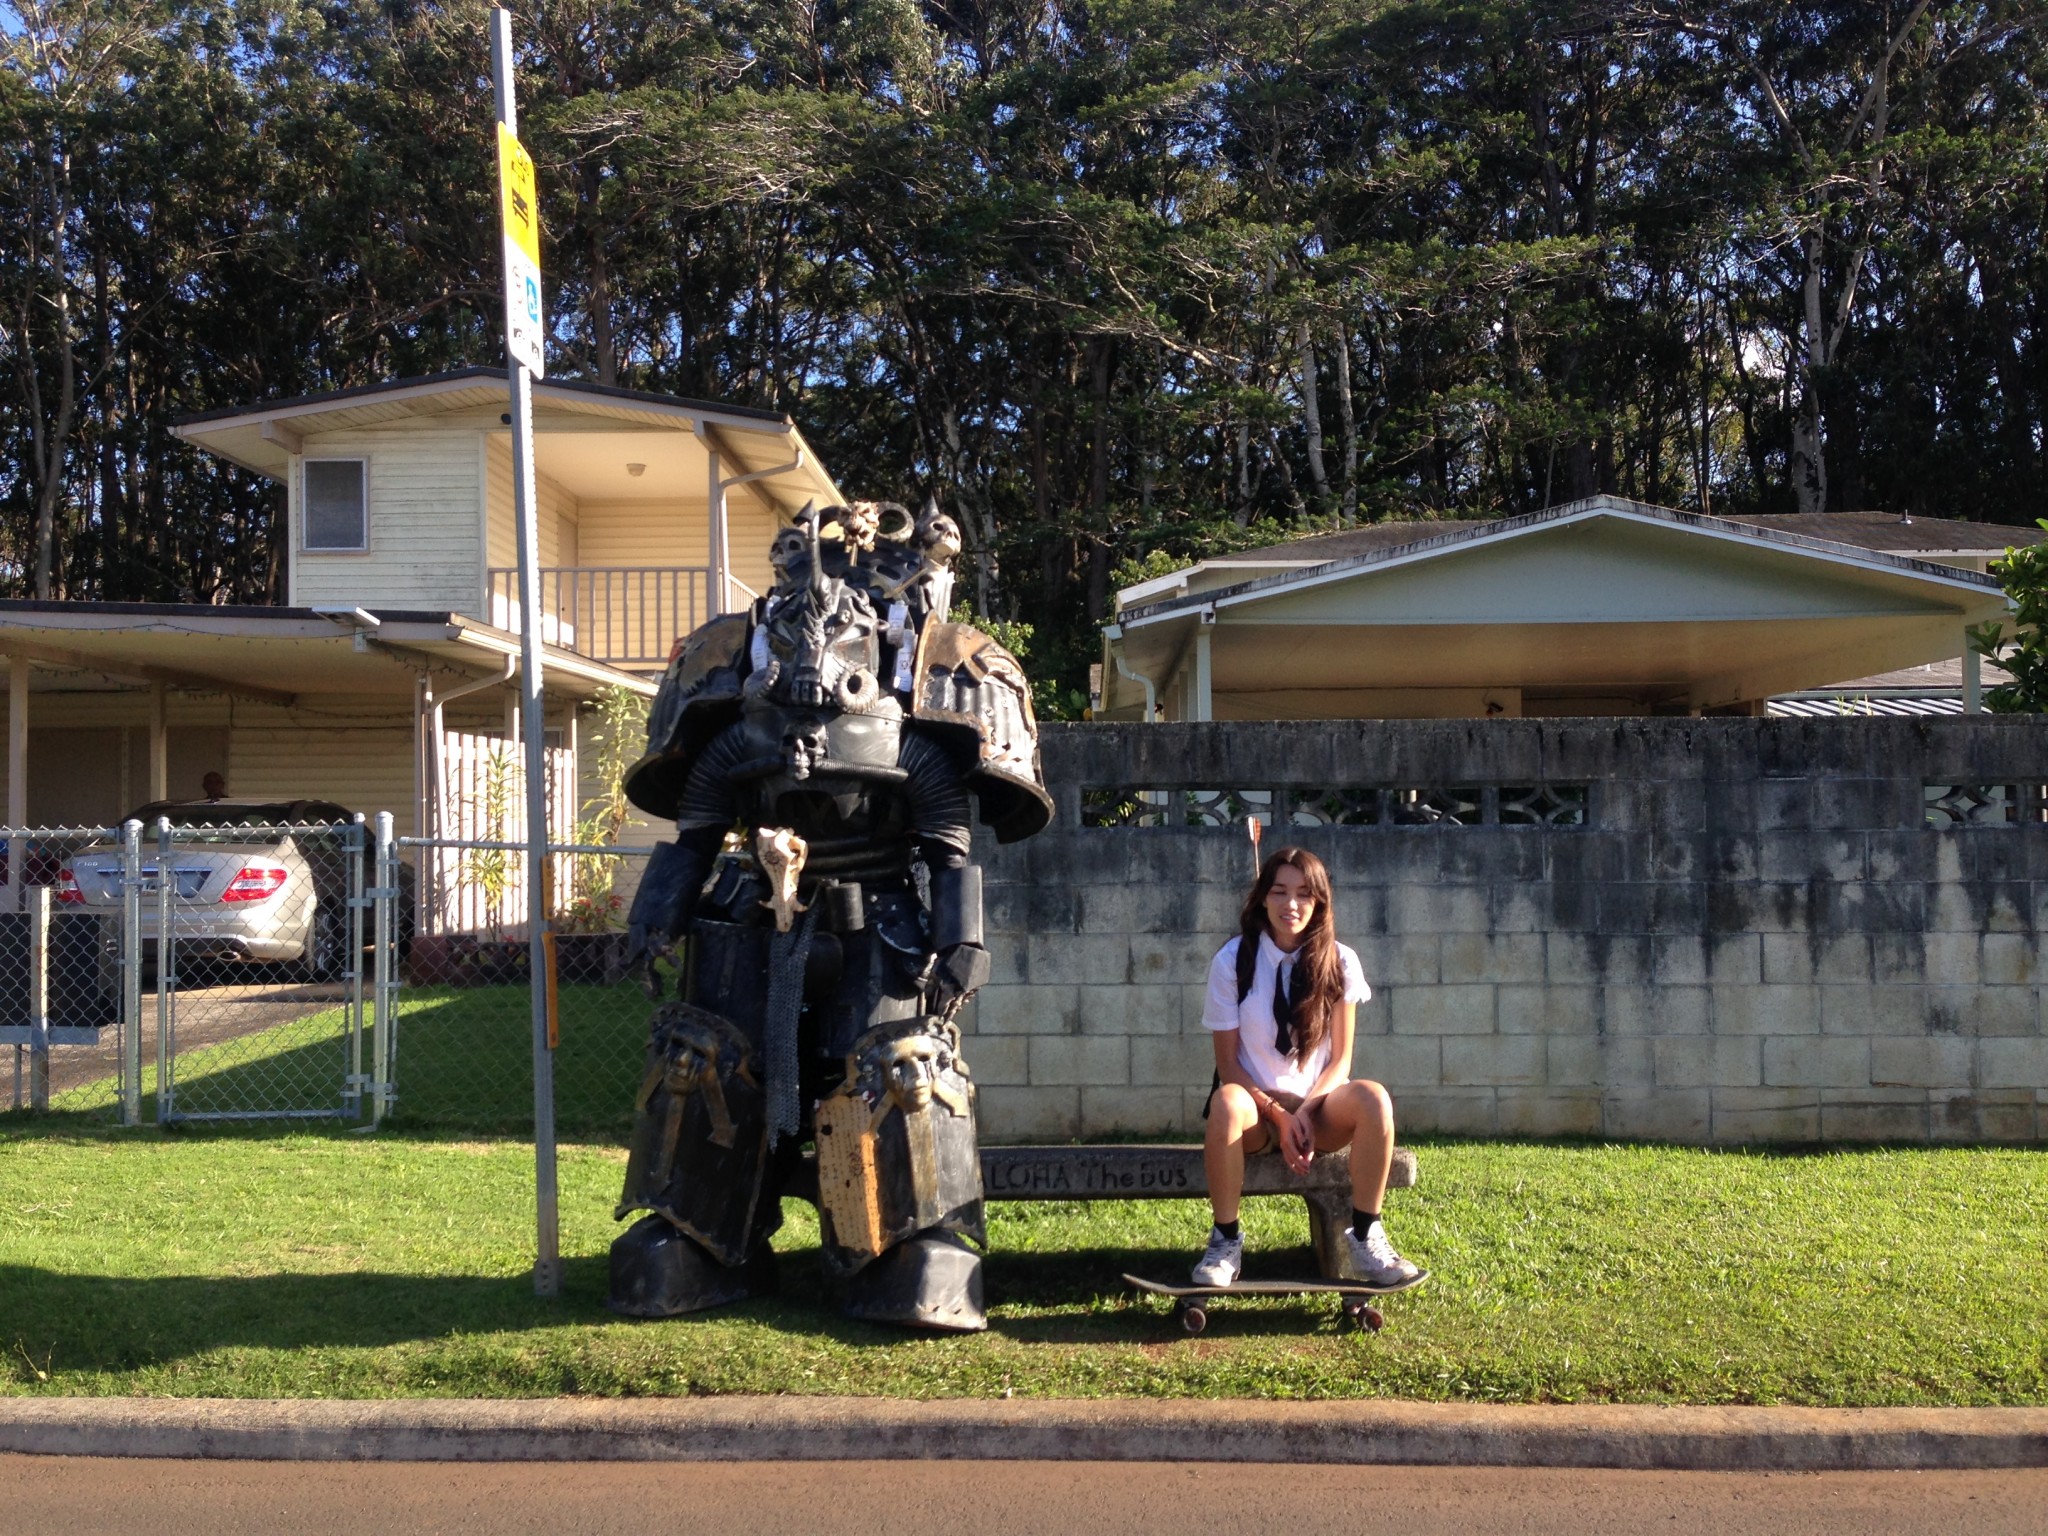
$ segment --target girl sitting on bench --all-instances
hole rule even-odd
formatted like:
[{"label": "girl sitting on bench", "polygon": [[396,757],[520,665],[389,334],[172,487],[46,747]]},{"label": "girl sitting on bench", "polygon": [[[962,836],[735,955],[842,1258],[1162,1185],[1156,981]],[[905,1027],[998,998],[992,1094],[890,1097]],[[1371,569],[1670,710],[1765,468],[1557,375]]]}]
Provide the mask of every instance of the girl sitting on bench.
[{"label": "girl sitting on bench", "polygon": [[1218,1079],[1206,1110],[1205,1163],[1214,1224],[1207,1247],[1192,1273],[1196,1285],[1233,1285],[1241,1274],[1243,1245],[1238,1218],[1246,1156],[1277,1147],[1290,1169],[1304,1174],[1316,1152],[1349,1147],[1353,1213],[1345,1244],[1355,1274],[1373,1284],[1396,1285],[1415,1278],[1419,1269],[1395,1252],[1379,1216],[1394,1147],[1393,1105],[1381,1083],[1351,1077],[1355,1006],[1371,994],[1355,951],[1335,939],[1329,878],[1322,860],[1304,849],[1287,847],[1267,857],[1241,911],[1241,933],[1219,949],[1210,966],[1204,1023],[1212,1033]]}]

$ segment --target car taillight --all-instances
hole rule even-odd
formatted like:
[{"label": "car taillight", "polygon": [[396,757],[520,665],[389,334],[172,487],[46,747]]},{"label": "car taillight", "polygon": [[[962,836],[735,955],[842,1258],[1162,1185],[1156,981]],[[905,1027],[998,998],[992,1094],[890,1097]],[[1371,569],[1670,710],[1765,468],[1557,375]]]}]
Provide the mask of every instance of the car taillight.
[{"label": "car taillight", "polygon": [[249,865],[243,867],[229,884],[220,898],[223,902],[244,902],[264,899],[276,893],[286,881],[287,871],[282,867],[262,865]]},{"label": "car taillight", "polygon": [[83,904],[85,900],[72,869],[64,868],[59,871],[56,883],[55,898],[59,903]]}]

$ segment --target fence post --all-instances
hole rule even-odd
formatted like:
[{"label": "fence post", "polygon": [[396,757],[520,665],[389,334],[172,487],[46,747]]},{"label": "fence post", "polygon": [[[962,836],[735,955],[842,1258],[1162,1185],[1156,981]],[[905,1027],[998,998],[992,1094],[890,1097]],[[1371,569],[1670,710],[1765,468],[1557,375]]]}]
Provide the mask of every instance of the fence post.
[{"label": "fence post", "polygon": [[170,1123],[174,1110],[172,999],[176,985],[173,932],[175,873],[173,865],[172,830],[167,817],[159,817],[156,824],[158,929],[156,947],[157,1088],[157,1119],[160,1126]]},{"label": "fence post", "polygon": [[363,983],[364,911],[374,878],[369,869],[368,827],[363,813],[357,812],[344,831],[343,838],[347,864],[346,931],[347,959],[343,973],[345,983],[349,1041],[349,1059],[343,1098],[344,1113],[352,1117],[361,1113],[363,1081]]},{"label": "fence post", "polygon": [[377,894],[374,909],[374,981],[372,995],[372,1129],[378,1128],[387,1112],[392,1060],[392,1032],[395,1022],[394,995],[396,983],[393,960],[398,934],[397,908],[401,891],[392,812],[377,812],[375,827],[375,879]]},{"label": "fence post", "polygon": [[121,1049],[122,1117],[124,1125],[137,1126],[141,1123],[141,823],[131,818],[122,825],[121,1008]]},{"label": "fence post", "polygon": [[40,1113],[49,1109],[49,955],[51,892],[49,886],[32,886],[26,891],[29,920],[28,941],[28,1004],[30,1032],[30,1108]]}]

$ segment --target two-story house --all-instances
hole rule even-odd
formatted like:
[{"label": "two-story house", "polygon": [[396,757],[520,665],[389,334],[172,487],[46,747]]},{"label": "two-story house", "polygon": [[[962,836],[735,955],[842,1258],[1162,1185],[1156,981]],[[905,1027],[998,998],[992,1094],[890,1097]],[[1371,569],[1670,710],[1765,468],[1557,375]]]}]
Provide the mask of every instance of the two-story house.
[{"label": "two-story house", "polygon": [[[503,369],[476,369],[210,413],[177,424],[185,441],[281,484],[290,523],[284,604],[274,607],[0,601],[0,651],[8,661],[5,811],[9,827],[105,826],[152,798],[200,798],[205,774],[221,773],[234,799],[319,797],[370,813],[392,811],[401,835],[474,833],[478,744],[515,738],[519,628],[508,392]],[[773,531],[807,501],[837,502],[838,490],[791,420],[779,414],[572,382],[537,384],[534,407],[545,683],[556,818],[566,821],[597,786],[580,783],[579,728],[599,691],[619,687],[650,698],[674,640],[714,614],[746,606],[765,585]]]}]

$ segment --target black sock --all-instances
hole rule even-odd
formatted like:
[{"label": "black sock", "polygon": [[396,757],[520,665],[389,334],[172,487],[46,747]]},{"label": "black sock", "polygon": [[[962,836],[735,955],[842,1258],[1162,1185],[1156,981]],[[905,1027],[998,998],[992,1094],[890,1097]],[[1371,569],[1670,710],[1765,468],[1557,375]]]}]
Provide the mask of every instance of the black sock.
[{"label": "black sock", "polygon": [[1362,1241],[1366,1236],[1371,1225],[1380,1220],[1380,1214],[1376,1212],[1368,1213],[1353,1206],[1352,1211],[1352,1231]]},{"label": "black sock", "polygon": [[1214,1223],[1215,1230],[1219,1232],[1228,1239],[1234,1240],[1238,1239],[1240,1230],[1240,1222],[1236,1218],[1226,1223],[1218,1221]]}]

